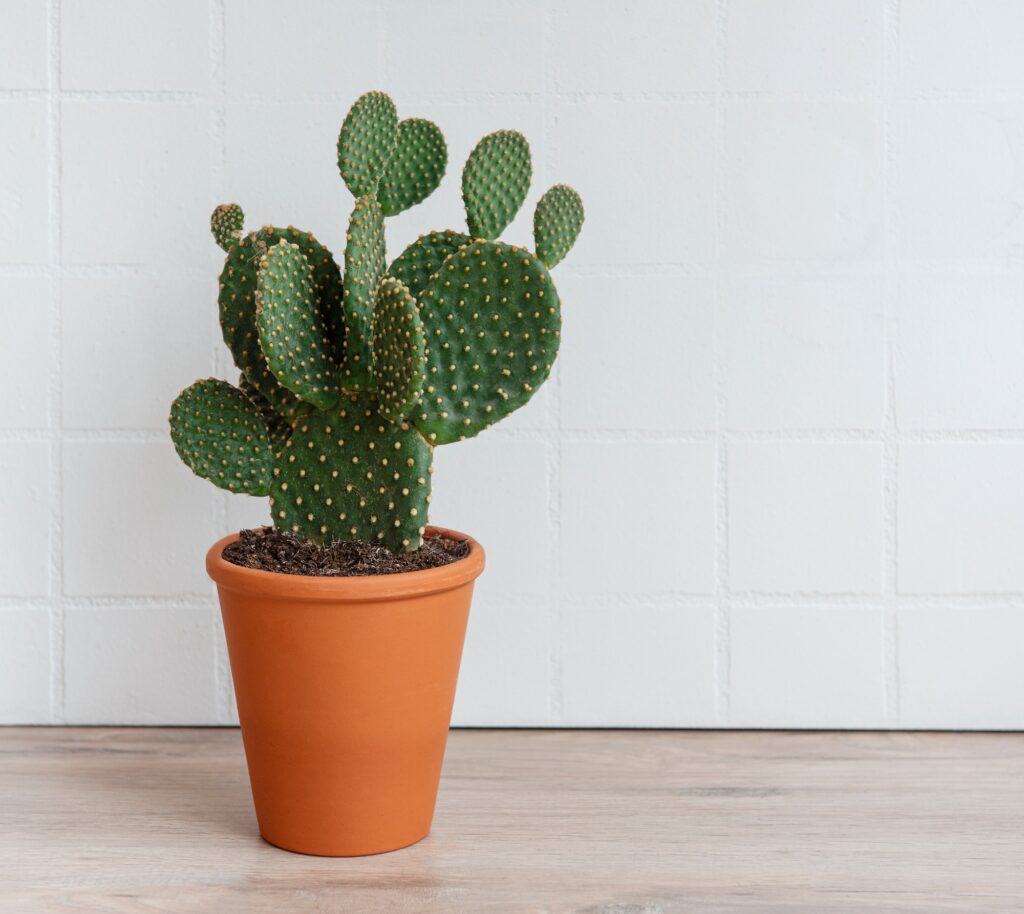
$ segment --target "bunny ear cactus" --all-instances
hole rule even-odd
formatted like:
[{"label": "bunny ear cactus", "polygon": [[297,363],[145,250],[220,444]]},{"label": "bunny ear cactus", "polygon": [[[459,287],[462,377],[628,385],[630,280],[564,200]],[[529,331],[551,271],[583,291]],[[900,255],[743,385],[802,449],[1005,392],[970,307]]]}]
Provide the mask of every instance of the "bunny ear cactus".
[{"label": "bunny ear cactus", "polygon": [[414,420],[431,442],[441,444],[472,437],[526,403],[548,376],[558,350],[561,321],[558,294],[543,263],[525,248],[478,240],[465,245],[448,258],[419,295],[420,313],[427,339],[427,365],[426,384]]},{"label": "bunny ear cactus", "polygon": [[582,200],[574,189],[564,184],[558,184],[549,189],[537,204],[534,216],[534,238],[537,255],[548,267],[553,267],[562,260],[573,246],[582,228],[584,217]]},{"label": "bunny ear cactus", "polygon": [[263,495],[268,494],[274,457],[269,431],[255,404],[239,389],[223,381],[208,379],[193,384],[179,395],[172,407],[170,419],[173,443],[181,459],[198,475],[229,491]]},{"label": "bunny ear cactus", "polygon": [[469,235],[451,230],[425,232],[386,268],[384,220],[422,202],[442,181],[449,156],[438,126],[419,117],[399,121],[393,100],[381,91],[359,97],[343,122],[337,145],[338,170],[356,201],[345,233],[344,270],[314,236],[293,227],[266,226],[246,234],[242,209],[235,203],[216,207],[210,229],[227,256],[220,280],[220,317],[224,339],[241,373],[238,387],[213,379],[196,382],[175,399],[170,414],[171,436],[179,456],[196,473],[228,491],[270,497],[274,525],[312,542],[363,540],[380,542],[396,552],[419,547],[427,524],[434,446],[472,437],[528,402],[550,373],[558,351],[561,320],[559,297],[548,271],[568,253],[583,226],[583,207],[577,192],[558,184],[541,197],[534,215],[535,252],[496,240],[526,200],[532,169],[529,146],[522,134],[504,129],[483,138],[470,154],[461,178]]},{"label": "bunny ear cactus", "polygon": [[526,138],[516,131],[501,130],[484,137],[473,150],[465,165],[462,178],[462,190],[469,228],[472,236],[490,240],[494,239],[512,222],[526,198],[532,174],[531,154]]},{"label": "bunny ear cactus", "polygon": [[298,246],[312,267],[314,291],[335,362],[344,351],[343,298],[341,273],[330,252],[310,234],[291,227],[283,228],[266,226],[239,239],[229,248],[220,279],[219,305],[222,334],[236,364],[262,396],[284,417],[293,418],[308,413],[313,407],[282,384],[270,368],[260,342],[257,321],[256,294],[261,263],[272,247],[283,239]]},{"label": "bunny ear cactus", "polygon": [[350,389],[366,389],[373,384],[372,319],[375,292],[385,270],[384,216],[380,204],[372,194],[358,198],[349,220],[345,252],[344,313],[347,352],[344,366],[345,384]]},{"label": "bunny ear cactus", "polygon": [[384,93],[377,91],[364,93],[353,105],[343,123],[337,145],[339,170],[346,185],[355,198],[376,194],[380,179],[391,157],[398,139],[398,124],[396,108],[392,99]]},{"label": "bunny ear cactus", "polygon": [[398,123],[396,146],[383,174],[378,189],[378,199],[385,216],[393,216],[423,201],[438,187],[447,167],[447,146],[443,135],[437,125],[427,119],[411,118]]},{"label": "bunny ear cactus", "polygon": [[211,215],[211,231],[218,245],[225,251],[229,251],[233,245],[241,239],[244,225],[244,212],[238,204],[231,203],[217,206]]},{"label": "bunny ear cactus", "polygon": [[315,289],[313,267],[308,257],[297,244],[282,239],[260,259],[257,277],[256,316],[260,347],[268,366],[278,382],[304,401],[322,410],[333,406],[340,395],[338,369],[332,357],[332,348],[321,303]]}]

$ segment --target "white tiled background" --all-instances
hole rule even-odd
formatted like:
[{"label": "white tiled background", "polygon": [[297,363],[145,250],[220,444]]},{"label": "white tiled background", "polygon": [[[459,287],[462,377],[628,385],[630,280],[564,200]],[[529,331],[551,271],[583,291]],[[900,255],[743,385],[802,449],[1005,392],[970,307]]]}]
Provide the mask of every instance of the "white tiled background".
[{"label": "white tiled background", "polygon": [[473,613],[455,719],[459,724],[864,727],[1024,727],[1024,2],[1000,0],[523,0],[519,3],[295,0],[0,0],[0,357],[4,366],[0,426],[0,714],[2,722],[225,723],[234,715],[218,612],[201,562],[215,536],[266,517],[263,504],[221,494],[177,463],[164,427],[170,399],[197,376],[230,376],[216,323],[215,290],[221,255],[207,233],[208,212],[223,199],[242,202],[251,223],[297,223],[339,248],[351,202],[334,168],[335,133],[351,101],[368,87],[391,90],[402,114],[435,118],[449,135],[452,167],[436,197],[389,223],[392,254],[423,230],[460,226],[459,168],[475,140],[500,126],[521,128],[534,143],[536,186],[509,239],[527,243],[533,202],[561,179],[581,189],[590,219],[575,252],[555,273],[565,300],[564,355],[555,377],[528,408],[483,438],[438,451],[434,519],[478,535],[491,555]]}]

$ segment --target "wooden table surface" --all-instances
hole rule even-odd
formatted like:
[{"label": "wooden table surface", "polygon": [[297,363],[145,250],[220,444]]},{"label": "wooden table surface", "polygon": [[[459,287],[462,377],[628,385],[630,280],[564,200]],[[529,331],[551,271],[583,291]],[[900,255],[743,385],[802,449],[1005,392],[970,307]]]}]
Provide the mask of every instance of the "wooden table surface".
[{"label": "wooden table surface", "polygon": [[523,912],[609,914],[920,912],[1024,912],[1024,735],[974,734],[462,730],[452,732],[433,833],[423,843],[395,853],[367,858],[309,858],[275,849],[257,837],[238,730],[233,729],[0,728],[0,913],[9,914],[164,912],[168,914],[327,914]]}]

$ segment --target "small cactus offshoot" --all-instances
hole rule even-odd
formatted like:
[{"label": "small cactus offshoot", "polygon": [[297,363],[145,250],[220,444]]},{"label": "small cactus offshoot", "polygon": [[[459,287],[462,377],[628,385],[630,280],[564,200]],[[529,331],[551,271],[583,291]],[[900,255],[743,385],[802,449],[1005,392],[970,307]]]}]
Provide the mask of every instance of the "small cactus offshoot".
[{"label": "small cactus offshoot", "polygon": [[440,184],[447,166],[447,147],[440,129],[430,121],[414,118],[399,121],[392,98],[376,90],[360,96],[344,120],[337,145],[339,172],[356,201],[346,229],[343,270],[316,237],[292,227],[264,226],[245,234],[243,209],[235,203],[218,205],[211,217],[211,232],[227,255],[220,279],[220,320],[224,339],[241,373],[239,387],[217,379],[199,380],[177,396],[170,413],[171,436],[180,458],[196,473],[229,492],[270,497],[274,525],[316,543],[344,540],[378,541],[396,552],[419,547],[428,519],[434,446],[471,438],[528,402],[549,375],[558,352],[561,321],[559,297],[548,271],[570,251],[584,222],[582,200],[570,186],[557,184],[541,197],[534,215],[534,251],[495,240],[516,216],[528,193],[532,169],[528,141],[516,131],[502,130],[484,137],[469,156],[461,178],[469,234],[449,230],[425,232],[387,267],[383,221],[426,199]]}]

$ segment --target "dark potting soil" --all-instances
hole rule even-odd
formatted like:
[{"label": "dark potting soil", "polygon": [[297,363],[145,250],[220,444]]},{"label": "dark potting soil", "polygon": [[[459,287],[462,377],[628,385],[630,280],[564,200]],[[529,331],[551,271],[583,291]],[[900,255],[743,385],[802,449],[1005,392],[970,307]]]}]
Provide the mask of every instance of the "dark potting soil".
[{"label": "dark potting soil", "polygon": [[311,576],[357,576],[384,575],[421,570],[447,565],[468,555],[470,548],[468,542],[448,539],[438,535],[425,537],[422,545],[415,551],[395,554],[382,545],[366,542],[340,542],[320,544],[306,542],[289,533],[278,531],[271,527],[241,530],[239,539],[225,547],[221,556],[228,562],[243,567],[285,574]]}]

